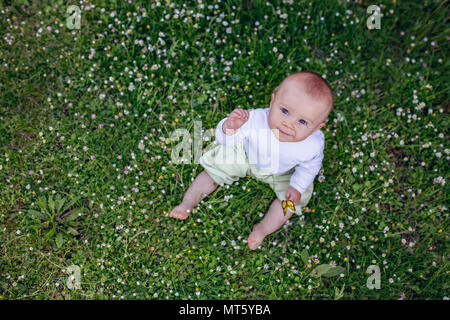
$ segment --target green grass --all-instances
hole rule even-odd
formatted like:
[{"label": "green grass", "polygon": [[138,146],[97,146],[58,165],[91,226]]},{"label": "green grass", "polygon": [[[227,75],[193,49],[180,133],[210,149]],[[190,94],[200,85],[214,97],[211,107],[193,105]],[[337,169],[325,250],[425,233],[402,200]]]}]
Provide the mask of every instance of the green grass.
[{"label": "green grass", "polygon": [[[448,117],[448,36],[444,1],[388,1],[382,8],[381,29],[369,30],[366,26],[366,4],[342,1],[303,2],[254,1],[253,10],[240,10],[240,1],[206,2],[204,7],[177,0],[157,5],[155,1],[94,1],[95,7],[83,5],[80,31],[66,28],[67,5],[64,1],[0,1],[0,299],[337,299],[446,299],[448,295],[448,174],[449,170]],[[198,164],[171,164],[171,149],[181,141],[169,141],[171,132],[185,127],[193,136],[194,119],[201,119],[204,130],[212,128],[238,105],[246,109],[267,107],[272,90],[290,73],[309,69],[326,76],[337,97],[325,132],[324,182],[315,181],[315,193],[303,215],[291,218],[289,225],[265,238],[261,250],[249,251],[245,242],[254,224],[260,220],[275,196],[268,186],[246,177],[237,184],[218,189],[201,203],[193,216],[183,222],[167,217],[201,168]],[[74,203],[65,211],[38,218],[29,210],[41,211],[37,201],[58,196]],[[331,264],[346,268],[342,275],[314,278],[312,271],[321,264]],[[67,268],[73,265],[81,267],[81,289],[69,289]],[[369,265],[377,265],[381,272],[381,288],[370,290],[367,286]],[[74,209],[82,213],[71,222],[57,217]]]}]

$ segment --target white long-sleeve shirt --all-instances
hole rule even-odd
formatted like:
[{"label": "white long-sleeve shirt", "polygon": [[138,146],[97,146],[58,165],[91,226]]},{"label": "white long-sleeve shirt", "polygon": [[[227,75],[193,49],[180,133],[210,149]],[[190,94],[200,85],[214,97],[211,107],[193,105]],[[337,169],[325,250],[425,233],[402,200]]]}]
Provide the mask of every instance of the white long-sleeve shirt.
[{"label": "white long-sleeve shirt", "polygon": [[290,185],[303,194],[314,180],[322,165],[323,153],[325,142],[324,134],[319,129],[314,132],[304,140],[299,142],[280,142],[269,128],[268,119],[269,108],[265,109],[251,109],[248,121],[232,135],[225,135],[221,127],[227,118],[221,120],[217,126],[215,132],[216,140],[223,145],[228,146],[232,146],[241,141],[244,140],[245,151],[250,163],[259,169],[270,174],[279,175],[283,174],[295,167],[295,170],[290,179]]}]

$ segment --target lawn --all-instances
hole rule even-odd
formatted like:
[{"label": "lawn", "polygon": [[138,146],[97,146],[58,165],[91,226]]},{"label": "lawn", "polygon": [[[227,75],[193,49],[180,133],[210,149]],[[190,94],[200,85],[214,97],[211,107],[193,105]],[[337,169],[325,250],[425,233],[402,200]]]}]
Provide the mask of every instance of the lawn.
[{"label": "lawn", "polygon": [[[364,1],[253,1],[243,6],[240,0],[204,1],[20,1],[0,1],[0,299],[409,299],[449,299],[448,190],[450,150],[448,128],[449,37],[446,26],[448,11],[444,1],[385,1],[381,4],[380,28],[368,28],[368,4]],[[259,250],[250,251],[245,242],[255,223],[259,222],[275,197],[269,186],[248,178],[217,190],[200,203],[191,217],[182,222],[167,215],[182,198],[191,181],[202,170],[193,153],[189,163],[173,163],[172,153],[183,140],[172,133],[183,132],[185,139],[203,134],[203,149],[209,145],[207,132],[237,106],[247,109],[268,107],[272,90],[291,72],[313,70],[327,79],[335,94],[335,106],[324,129],[326,144],[322,170],[314,182],[314,195],[302,215],[294,215],[284,227],[267,237]],[[72,3],[76,11],[67,10]]]}]

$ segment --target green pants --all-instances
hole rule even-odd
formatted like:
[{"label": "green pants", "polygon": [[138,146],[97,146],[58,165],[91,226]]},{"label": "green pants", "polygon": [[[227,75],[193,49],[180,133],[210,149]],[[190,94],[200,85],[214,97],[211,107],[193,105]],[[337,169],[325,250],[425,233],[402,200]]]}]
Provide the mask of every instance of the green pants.
[{"label": "green pants", "polygon": [[[285,194],[290,185],[290,178],[294,171],[294,168],[282,175],[274,175],[257,169],[254,165],[250,164],[245,151],[243,141],[233,146],[227,147],[215,141],[214,144],[200,159],[200,163],[205,170],[216,183],[222,186],[225,184],[231,184],[240,178],[249,175],[264,183],[268,183],[280,201],[285,200]],[[313,189],[313,184],[312,182],[305,192],[301,194],[301,199],[299,203],[296,207],[296,214],[301,214],[301,208],[307,205],[312,195]]]}]

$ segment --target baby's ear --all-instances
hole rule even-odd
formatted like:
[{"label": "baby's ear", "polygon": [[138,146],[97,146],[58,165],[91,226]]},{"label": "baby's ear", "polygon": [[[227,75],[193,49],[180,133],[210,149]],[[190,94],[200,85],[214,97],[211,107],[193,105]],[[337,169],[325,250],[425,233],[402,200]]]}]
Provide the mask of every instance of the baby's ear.
[{"label": "baby's ear", "polygon": [[275,94],[276,93],[272,92],[270,104],[270,106],[271,108],[275,99]]},{"label": "baby's ear", "polygon": [[320,123],[318,127],[318,129],[319,129],[323,128],[326,124],[325,120],[324,122]]}]

